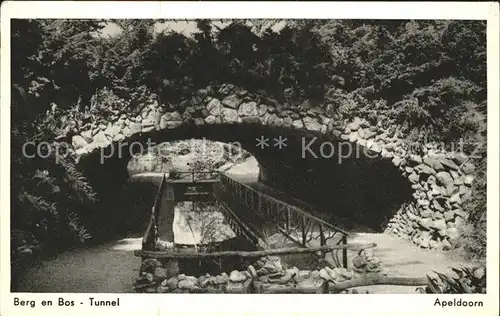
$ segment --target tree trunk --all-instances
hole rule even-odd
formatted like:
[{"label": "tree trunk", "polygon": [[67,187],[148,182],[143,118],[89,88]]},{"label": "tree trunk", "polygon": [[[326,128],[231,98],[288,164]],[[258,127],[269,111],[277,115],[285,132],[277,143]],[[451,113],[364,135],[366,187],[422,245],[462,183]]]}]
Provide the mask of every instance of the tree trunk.
[{"label": "tree trunk", "polygon": [[336,284],[329,283],[328,289],[330,293],[337,293],[350,288],[372,285],[397,285],[410,286],[427,285],[427,278],[415,278],[393,277],[388,277],[376,275],[374,276],[367,276],[343,282]]}]

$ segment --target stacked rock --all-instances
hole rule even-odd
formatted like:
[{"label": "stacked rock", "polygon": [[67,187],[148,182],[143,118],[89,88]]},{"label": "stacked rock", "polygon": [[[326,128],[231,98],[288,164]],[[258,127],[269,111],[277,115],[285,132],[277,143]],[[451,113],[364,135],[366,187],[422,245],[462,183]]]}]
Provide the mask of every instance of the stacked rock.
[{"label": "stacked rock", "polygon": [[450,250],[453,241],[459,237],[459,229],[465,225],[467,215],[461,204],[471,198],[471,187],[473,179],[474,165],[468,162],[462,155],[453,154],[434,156],[428,155],[434,151],[430,148],[424,158],[414,155],[410,156],[407,164],[404,168],[403,174],[408,176],[414,190],[412,202],[402,206],[390,222],[386,231],[397,235],[402,238],[410,240],[423,248]]},{"label": "stacked rock", "polygon": [[[208,274],[198,277],[181,274],[169,277],[167,269],[162,266],[161,262],[155,259],[148,259],[142,263],[140,274],[136,281],[136,289],[148,293],[158,292],[159,293],[248,293],[251,289],[253,275],[248,271],[232,271],[229,276],[225,272],[215,276]],[[255,269],[253,269],[254,275],[256,277]]]},{"label": "stacked rock", "polygon": [[276,256],[268,256],[258,260],[255,264],[256,268],[256,272],[257,276],[263,279],[268,277],[271,276],[278,276],[282,274],[283,272],[283,267],[282,267],[280,258]]},{"label": "stacked rock", "polygon": [[357,256],[352,259],[353,266],[352,270],[358,274],[377,273],[382,273],[382,268],[380,262],[378,258],[374,256],[374,252],[373,249],[365,249],[360,251]]},{"label": "stacked rock", "polygon": [[248,270],[250,274],[254,279],[254,287],[257,293],[292,293],[297,289],[304,293],[324,293],[325,281],[320,278],[318,271],[302,271],[295,267],[288,269],[284,269],[281,264],[279,257],[269,256],[258,260],[255,265],[257,269],[252,266],[249,266]]},{"label": "stacked rock", "polygon": [[230,273],[229,277],[229,281],[226,288],[226,292],[229,293],[249,293],[250,291],[250,287],[252,282],[252,278],[251,274],[247,271],[240,272],[240,271],[235,270]]},{"label": "stacked rock", "polygon": [[350,280],[356,277],[355,273],[344,268],[333,268],[333,269],[327,266],[319,270],[319,277],[328,282],[334,284],[344,282],[348,280]]},{"label": "stacked rock", "polygon": [[187,276],[181,273],[180,275],[172,277],[168,279],[164,279],[158,287],[156,292],[163,293],[198,293],[203,292],[201,288],[196,277],[192,276]]},{"label": "stacked rock", "polygon": [[156,292],[155,288],[157,284],[167,278],[167,271],[162,265],[160,261],[155,259],[147,259],[142,262],[140,269],[140,274],[136,280],[135,285],[136,290],[141,290],[148,293]]},{"label": "stacked rock", "polygon": [[187,276],[183,274],[166,279],[164,279],[156,289],[156,292],[161,293],[249,293],[252,280],[250,274],[246,271],[241,272],[236,270],[231,272],[229,276],[225,273],[216,276],[212,276],[209,274],[204,275],[197,278],[193,276]]},{"label": "stacked rock", "polygon": [[225,293],[226,291],[227,284],[229,280],[229,277],[226,272],[216,276],[211,276],[209,273],[204,276],[199,277],[198,280],[199,284],[203,291],[203,292],[210,293]]}]

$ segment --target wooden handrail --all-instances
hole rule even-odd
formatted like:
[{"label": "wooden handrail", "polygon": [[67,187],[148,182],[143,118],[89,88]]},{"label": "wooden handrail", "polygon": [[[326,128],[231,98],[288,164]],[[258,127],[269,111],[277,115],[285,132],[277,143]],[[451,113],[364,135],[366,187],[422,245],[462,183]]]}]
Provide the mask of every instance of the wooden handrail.
[{"label": "wooden handrail", "polygon": [[377,246],[374,242],[369,244],[362,244],[340,245],[325,246],[312,248],[283,248],[252,251],[233,251],[211,252],[188,253],[184,253],[176,251],[150,251],[138,250],[134,251],[135,256],[151,258],[171,258],[194,259],[211,258],[230,257],[255,258],[273,255],[282,255],[321,252],[328,252],[328,251],[345,249],[355,251],[359,251],[370,248],[373,248]]},{"label": "wooden handrail", "polygon": [[248,190],[249,190],[263,196],[267,199],[271,200],[276,203],[287,207],[292,209],[301,215],[320,223],[333,230],[343,234],[346,236],[349,236],[349,233],[313,215],[303,210],[296,206],[287,203],[268,195],[253,188],[231,177],[226,174],[221,173],[221,177],[224,177],[234,182]]},{"label": "wooden handrail", "polygon": [[[166,176],[164,173],[158,190],[151,210],[151,214],[148,226],[143,237],[142,242],[142,249],[144,250],[148,249],[149,250],[154,250],[154,244],[157,238],[156,233],[158,222],[157,224],[158,216],[159,204],[166,180]],[[153,239],[151,244],[150,238]],[[153,233],[153,236],[150,235]]]},{"label": "wooden handrail", "polygon": [[[241,220],[231,209],[224,201],[219,201],[222,207],[225,214],[230,216],[243,230],[245,235],[249,236],[249,239],[259,245],[265,244],[265,241],[259,236],[249,227],[243,222]],[[216,189],[215,188],[214,193],[218,190]]]},{"label": "wooden handrail", "polygon": [[[200,179],[196,179],[195,176],[196,175],[216,175],[212,178],[218,178],[221,174],[221,172],[219,171],[174,171],[170,173],[172,174],[179,175],[190,175],[190,180],[194,183],[200,181]],[[175,179],[171,179],[174,181],[175,181]]]},{"label": "wooden handrail", "polygon": [[165,174],[164,174],[155,198],[154,204],[152,209],[156,216],[158,215],[157,213],[159,204],[166,180],[166,178]]}]

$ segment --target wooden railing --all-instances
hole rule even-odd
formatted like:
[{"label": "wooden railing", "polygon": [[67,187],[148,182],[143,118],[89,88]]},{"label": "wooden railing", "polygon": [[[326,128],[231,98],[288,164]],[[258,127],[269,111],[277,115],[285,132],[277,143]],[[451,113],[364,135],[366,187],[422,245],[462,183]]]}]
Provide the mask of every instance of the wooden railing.
[{"label": "wooden railing", "polygon": [[178,180],[186,180],[195,183],[199,182],[203,182],[205,180],[218,180],[220,177],[221,173],[218,171],[175,171],[170,173],[169,178],[170,181],[174,182]]},{"label": "wooden railing", "polygon": [[[302,247],[314,248],[327,246],[327,242],[331,240],[336,247],[332,250],[332,258],[335,265],[347,268],[347,252],[349,248],[347,244],[348,233],[318,217],[314,216],[309,210],[290,204],[257,190],[222,173],[215,171],[213,172],[176,172],[182,176],[168,180],[175,181],[181,179],[196,182],[210,181],[217,180],[214,193],[224,207],[226,215],[230,221],[234,222],[233,226],[241,228],[241,233],[253,241],[262,240],[231,211],[231,205],[237,203],[245,208],[254,212],[258,217],[272,222],[282,234]],[[142,241],[142,251],[154,251],[158,235],[158,220],[160,204],[165,184],[167,180],[165,174],[161,181],[151,212],[150,220]],[[312,244],[319,239],[319,245]]]},{"label": "wooden railing", "polygon": [[[281,233],[303,247],[314,247],[313,242],[319,239],[319,247],[326,246],[329,240],[333,240],[335,245],[347,245],[347,238],[349,234],[341,229],[311,214],[308,211],[275,198],[257,190],[224,174],[220,174],[220,181],[217,186],[221,188],[215,191],[219,199],[230,201],[236,201],[246,208],[253,211],[261,218],[269,220],[275,224]],[[347,268],[347,247],[333,250],[331,255],[336,266],[341,266]],[[339,251],[341,251],[341,262],[339,258]]]},{"label": "wooden railing", "polygon": [[[225,200],[218,197],[217,202],[220,207],[220,209],[223,213],[226,220],[233,231],[237,236],[242,236],[244,237],[253,244],[259,246],[263,247],[265,242],[258,233],[241,220],[239,216],[234,213],[227,201],[223,201]],[[223,196],[223,192],[219,191],[221,190],[220,186],[216,186],[213,193],[217,197]]]},{"label": "wooden railing", "polygon": [[155,251],[156,242],[158,237],[158,221],[159,211],[162,195],[166,181],[166,176],[164,173],[152,207],[150,219],[142,241],[142,249],[146,250]]}]

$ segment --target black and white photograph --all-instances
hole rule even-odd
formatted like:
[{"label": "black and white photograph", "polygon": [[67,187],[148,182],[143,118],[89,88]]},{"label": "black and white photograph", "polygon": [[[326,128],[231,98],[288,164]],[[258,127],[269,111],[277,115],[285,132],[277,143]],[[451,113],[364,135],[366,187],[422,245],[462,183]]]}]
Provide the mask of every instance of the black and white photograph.
[{"label": "black and white photograph", "polygon": [[[2,144],[2,160],[10,157],[8,188],[2,187],[2,209],[10,199],[9,230],[3,222],[4,243],[10,234],[10,262],[2,255],[2,269],[9,271],[12,306],[41,304],[23,300],[21,293],[59,293],[53,304],[111,307],[124,305],[123,292],[145,297],[149,294],[232,294],[481,294],[454,300],[446,296],[432,300],[431,307],[461,306],[472,314],[486,302],[487,280],[498,280],[498,260],[494,271],[487,270],[487,217],[499,209],[488,210],[487,187],[487,173],[491,171],[488,147],[492,134],[498,142],[498,128],[488,131],[489,110],[499,104],[489,104],[488,77],[487,58],[487,20],[483,19],[207,18],[8,18],[8,47],[2,39],[2,63],[9,53],[9,81],[2,81],[2,91],[10,90],[10,130],[1,126],[11,145]],[[73,302],[65,301],[63,293],[115,293],[116,298],[94,296]]]}]

